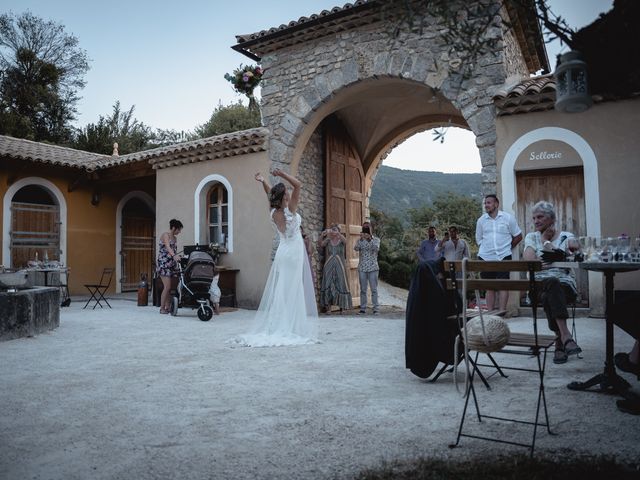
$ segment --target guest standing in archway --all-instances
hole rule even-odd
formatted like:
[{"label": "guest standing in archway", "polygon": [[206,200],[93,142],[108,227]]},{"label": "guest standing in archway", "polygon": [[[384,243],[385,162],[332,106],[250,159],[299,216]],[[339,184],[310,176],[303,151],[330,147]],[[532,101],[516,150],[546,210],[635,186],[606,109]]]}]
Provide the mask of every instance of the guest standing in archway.
[{"label": "guest standing in archway", "polygon": [[330,314],[333,305],[338,305],[341,314],[343,310],[348,310],[352,308],[352,300],[347,277],[346,266],[346,238],[342,234],[338,225],[333,223],[330,228],[323,231],[321,237],[318,242],[318,247],[325,249],[325,261],[323,269],[322,282],[320,293],[320,305],[325,309],[325,313]]}]

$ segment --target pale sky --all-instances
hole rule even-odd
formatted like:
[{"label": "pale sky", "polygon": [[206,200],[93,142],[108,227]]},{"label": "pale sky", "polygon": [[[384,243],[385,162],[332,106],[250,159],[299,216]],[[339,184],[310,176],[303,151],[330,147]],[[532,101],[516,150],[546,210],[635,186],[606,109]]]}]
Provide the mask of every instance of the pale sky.
[{"label": "pale sky", "polygon": [[[154,128],[189,130],[207,121],[219,101],[226,104],[245,98],[236,94],[223,76],[242,64],[253,63],[250,59],[232,50],[236,34],[251,33],[289,22],[346,3],[339,0],[246,0],[242,2],[215,0],[184,0],[180,2],[164,0],[113,0],[102,2],[87,0],[2,0],[1,12],[13,11],[18,14],[28,9],[34,14],[63,24],[67,32],[74,34],[91,59],[86,86],[80,93],[83,98],[78,104],[78,127],[97,120],[99,116],[111,113],[113,103],[118,99],[124,109],[135,105],[135,118]],[[473,135],[468,131],[450,128],[443,144],[433,142],[430,132],[415,135],[400,146],[385,160],[385,164],[405,169],[453,172],[480,172],[480,161]],[[551,6],[575,28],[591,23],[599,13],[611,9],[612,0],[550,0]],[[553,66],[558,48],[548,48],[548,54]]]}]

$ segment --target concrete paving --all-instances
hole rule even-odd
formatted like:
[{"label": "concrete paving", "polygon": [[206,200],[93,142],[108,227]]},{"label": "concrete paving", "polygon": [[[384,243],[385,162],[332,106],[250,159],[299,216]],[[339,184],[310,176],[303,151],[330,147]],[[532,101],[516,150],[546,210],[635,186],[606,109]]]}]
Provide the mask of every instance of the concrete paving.
[{"label": "concrete paving", "polygon": [[[404,368],[404,312],[388,306],[380,316],[335,315],[321,317],[321,343],[307,346],[264,348],[233,348],[224,341],[248,330],[254,314],[250,311],[225,312],[208,323],[199,321],[193,310],[180,310],[178,317],[159,315],[155,307],[138,307],[131,300],[112,299],[113,309],[82,310],[78,300],[62,311],[60,328],[47,334],[0,343],[0,479],[281,479],[351,478],[363,469],[380,466],[383,462],[421,457],[464,458],[497,453],[523,453],[524,449],[464,438],[456,450],[446,447],[454,439],[463,403],[449,373],[433,384],[417,378]],[[627,462],[640,460],[640,418],[617,411],[613,395],[569,391],[565,385],[572,380],[584,380],[603,370],[604,324],[602,319],[579,318],[579,340],[585,359],[571,359],[565,366],[548,362],[546,382],[550,418],[555,437],[540,431],[536,452],[563,455],[567,452],[614,455]],[[528,414],[536,401],[536,375],[512,372],[509,378],[491,377],[492,391],[477,388],[482,405],[500,415]],[[529,427],[488,421],[483,432],[526,441]],[[625,333],[616,331],[616,350],[629,350],[633,342]],[[510,319],[512,330],[523,330],[530,326],[529,318]],[[478,423],[469,416],[469,424],[478,433]],[[638,382],[627,374],[627,378],[637,390]],[[530,359],[517,357],[516,362],[532,363]]]}]

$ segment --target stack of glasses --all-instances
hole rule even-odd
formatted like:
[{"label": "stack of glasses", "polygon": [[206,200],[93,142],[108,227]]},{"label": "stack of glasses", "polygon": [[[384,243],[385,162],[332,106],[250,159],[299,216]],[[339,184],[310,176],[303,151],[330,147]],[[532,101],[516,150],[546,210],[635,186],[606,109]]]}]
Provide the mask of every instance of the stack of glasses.
[{"label": "stack of glasses", "polygon": [[579,241],[584,260],[591,262],[617,262],[640,263],[640,236],[632,240],[629,236],[624,234],[618,237],[591,237],[587,236],[579,237]]}]

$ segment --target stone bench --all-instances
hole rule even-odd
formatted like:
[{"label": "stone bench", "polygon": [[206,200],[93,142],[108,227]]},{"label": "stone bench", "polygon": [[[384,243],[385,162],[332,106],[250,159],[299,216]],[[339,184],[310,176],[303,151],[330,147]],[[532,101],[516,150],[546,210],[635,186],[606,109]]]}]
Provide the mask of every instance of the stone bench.
[{"label": "stone bench", "polygon": [[35,287],[29,289],[19,290],[13,293],[0,290],[0,341],[24,337],[30,337],[57,328],[60,322],[60,289],[56,287]]}]

